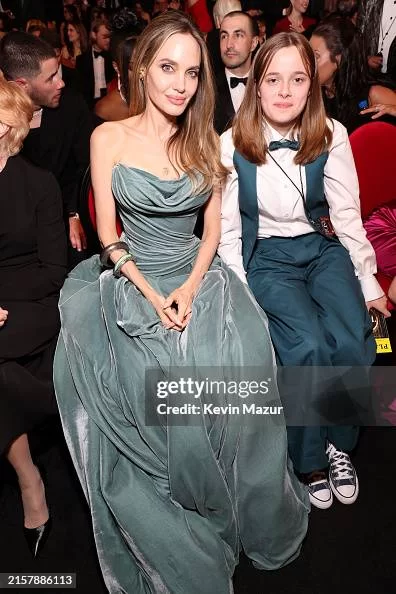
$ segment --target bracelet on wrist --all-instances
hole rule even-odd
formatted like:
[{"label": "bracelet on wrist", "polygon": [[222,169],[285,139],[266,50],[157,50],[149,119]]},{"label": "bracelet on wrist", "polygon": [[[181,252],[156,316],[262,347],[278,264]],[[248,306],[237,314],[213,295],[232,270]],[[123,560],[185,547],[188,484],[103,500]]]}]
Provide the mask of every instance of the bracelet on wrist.
[{"label": "bracelet on wrist", "polygon": [[128,246],[126,242],[119,241],[108,245],[102,251],[100,255],[100,261],[103,267],[112,267],[113,265],[112,261],[110,260],[110,256],[112,252],[119,250],[123,250],[128,253]]},{"label": "bracelet on wrist", "polygon": [[136,261],[133,255],[129,253],[126,253],[118,259],[114,266],[113,274],[115,278],[120,278],[121,274],[121,269],[124,264],[129,261],[133,261],[134,262]]}]

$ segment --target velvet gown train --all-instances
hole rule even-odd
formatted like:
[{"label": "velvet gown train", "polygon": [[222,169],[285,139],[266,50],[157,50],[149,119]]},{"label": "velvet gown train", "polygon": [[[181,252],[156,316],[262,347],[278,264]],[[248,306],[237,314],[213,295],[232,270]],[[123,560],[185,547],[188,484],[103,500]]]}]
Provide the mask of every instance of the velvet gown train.
[{"label": "velvet gown train", "polygon": [[[289,467],[285,426],[272,422],[251,422],[241,417],[231,420],[225,415],[202,415],[180,427],[163,420],[152,426],[145,423],[145,368],[158,368],[165,378],[173,366],[216,366],[222,369],[233,369],[235,374],[246,365],[257,367],[264,379],[273,375],[274,356],[268,334],[266,318],[249,291],[216,256],[194,300],[192,319],[183,333],[163,328],[153,307],[125,277],[116,280],[110,271],[102,271],[97,255],[75,268],[66,282],[60,300],[62,329],[56,352],[54,372],[56,392],[66,439],[91,511],[98,554],[107,588],[111,593],[146,594],[231,594],[232,576],[241,547],[259,569],[275,569],[296,558],[307,529],[308,511],[307,495]],[[126,239],[142,273],[159,292],[165,295],[183,283],[191,270],[200,242],[193,234],[197,213],[208,195],[194,195],[189,177],[166,181],[139,169],[119,164],[113,169],[113,188]],[[273,389],[267,400],[275,398]]]}]

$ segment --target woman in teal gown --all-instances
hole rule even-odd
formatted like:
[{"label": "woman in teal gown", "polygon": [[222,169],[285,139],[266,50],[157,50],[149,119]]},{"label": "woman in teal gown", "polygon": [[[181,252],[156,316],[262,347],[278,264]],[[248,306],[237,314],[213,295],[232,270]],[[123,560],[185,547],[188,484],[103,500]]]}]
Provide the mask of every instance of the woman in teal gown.
[{"label": "woman in teal gown", "polygon": [[[286,431],[283,420],[252,420],[243,415],[202,413],[204,405],[214,403],[214,397],[205,392],[193,400],[202,412],[179,419],[158,413],[148,419],[147,410],[159,400],[150,383],[150,371],[163,380],[174,379],[182,367],[195,377],[204,377],[210,367],[228,380],[246,377],[245,369],[255,368],[259,381],[273,377],[274,358],[265,316],[248,289],[215,254],[220,232],[220,192],[213,188],[213,179],[224,178],[217,138],[213,131],[213,88],[205,44],[188,18],[172,11],[155,19],[140,37],[133,59],[131,117],[121,122],[104,124],[93,134],[91,161],[99,237],[104,246],[119,241],[115,229],[116,207],[124,229],[122,238],[135,261],[125,261],[120,278],[102,267],[98,256],[81,263],[67,279],[60,300],[62,328],[56,354],[54,372],[56,392],[67,443],[91,510],[95,538],[102,571],[109,592],[135,594],[231,594],[232,575],[242,549],[258,569],[277,569],[297,557],[307,528],[308,508],[306,493],[294,475],[287,457]],[[200,207],[204,208],[204,232],[202,242],[192,234]],[[279,402],[275,385],[259,401],[263,405]],[[216,404],[235,404],[236,396],[216,396]],[[110,254],[114,263],[127,253],[117,249]],[[167,404],[179,403],[180,394],[167,398]]]}]

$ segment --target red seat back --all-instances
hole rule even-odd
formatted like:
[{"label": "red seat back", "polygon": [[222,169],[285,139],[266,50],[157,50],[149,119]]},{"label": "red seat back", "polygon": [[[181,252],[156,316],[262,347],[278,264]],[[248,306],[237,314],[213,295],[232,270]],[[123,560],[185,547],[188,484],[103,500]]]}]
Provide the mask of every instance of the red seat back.
[{"label": "red seat back", "polygon": [[[355,162],[359,181],[362,218],[366,219],[374,209],[396,198],[396,126],[383,122],[373,122],[362,126],[354,131],[350,136],[350,141]],[[379,273],[377,278],[383,290],[387,295],[391,279],[383,274]],[[388,299],[388,309],[394,309],[393,305]]]},{"label": "red seat back", "polygon": [[362,217],[364,219],[377,207],[396,198],[396,126],[382,122],[373,122],[362,126],[354,131],[350,136],[350,140],[359,180]]}]

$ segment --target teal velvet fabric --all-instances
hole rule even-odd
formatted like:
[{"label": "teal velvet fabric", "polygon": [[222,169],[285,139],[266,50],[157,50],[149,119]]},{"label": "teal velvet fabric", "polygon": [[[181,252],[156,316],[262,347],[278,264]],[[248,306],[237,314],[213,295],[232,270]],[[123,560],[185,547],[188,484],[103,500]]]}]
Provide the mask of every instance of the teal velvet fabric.
[{"label": "teal velvet fabric", "polygon": [[[275,569],[293,560],[299,553],[307,527],[309,505],[303,486],[296,480],[287,457],[286,431],[283,422],[249,422],[243,417],[231,419],[226,415],[206,415],[178,427],[166,419],[151,427],[145,420],[145,369],[155,368],[166,378],[174,367],[216,366],[236,375],[247,365],[259,369],[261,378],[273,377],[274,358],[265,315],[245,285],[216,256],[194,300],[191,322],[183,332],[163,328],[153,307],[126,278],[115,279],[110,271],[102,271],[97,255],[77,266],[67,279],[60,300],[62,327],[55,358],[54,373],[56,393],[66,439],[92,514],[93,527],[99,559],[109,593],[148,594],[231,594],[233,573],[241,547],[259,569]],[[193,233],[198,210],[208,198],[207,194],[195,195],[188,175],[173,181],[164,181],[145,171],[119,164],[113,169],[113,191],[124,228],[125,238],[137,260],[137,265],[152,285],[164,296],[184,282],[192,268],[200,243]],[[203,393],[200,403],[211,397]],[[275,397],[273,389],[267,400]]]}]

